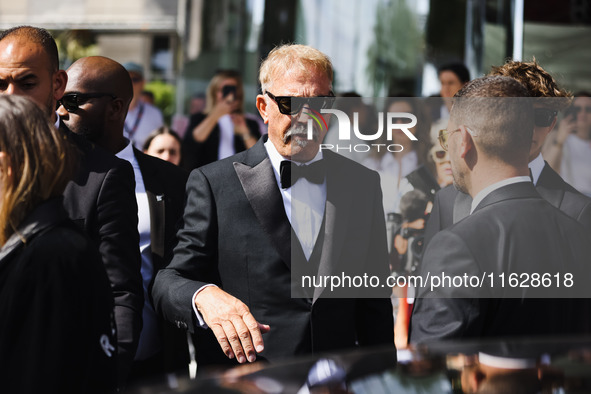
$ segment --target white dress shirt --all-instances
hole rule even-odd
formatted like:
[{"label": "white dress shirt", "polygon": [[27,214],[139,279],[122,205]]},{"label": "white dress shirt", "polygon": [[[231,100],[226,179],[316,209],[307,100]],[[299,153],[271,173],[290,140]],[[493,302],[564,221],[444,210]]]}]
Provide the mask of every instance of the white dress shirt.
[{"label": "white dress shirt", "polygon": [[234,147],[234,125],[230,114],[226,114],[219,118],[218,125],[220,132],[219,136],[220,138],[218,149],[218,159],[220,160],[233,155],[236,153]]},{"label": "white dress shirt", "polygon": [[136,360],[144,360],[157,353],[160,349],[161,343],[158,331],[157,315],[153,307],[150,302],[148,287],[154,275],[154,269],[152,261],[151,248],[151,241],[150,212],[148,199],[141,171],[138,163],[135,157],[132,144],[128,142],[127,146],[121,151],[116,154],[116,156],[129,162],[133,167],[135,179],[135,191],[138,208],[138,230],[140,238],[141,272],[143,283],[144,296],[143,319],[143,327],[141,332],[137,351],[135,357]]},{"label": "white dress shirt", "polygon": [[528,166],[531,171],[532,176],[532,180],[534,184],[534,186],[538,184],[537,183],[540,177],[542,172],[545,165],[545,162],[543,158],[541,152],[537,157],[528,164]]}]

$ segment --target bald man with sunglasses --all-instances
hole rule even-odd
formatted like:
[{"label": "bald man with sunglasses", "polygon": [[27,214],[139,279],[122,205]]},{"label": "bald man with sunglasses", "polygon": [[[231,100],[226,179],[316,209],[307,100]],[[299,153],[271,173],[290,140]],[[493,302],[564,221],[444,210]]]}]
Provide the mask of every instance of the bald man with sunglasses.
[{"label": "bald man with sunglasses", "polygon": [[[489,75],[498,75],[514,78],[525,86],[534,101],[534,129],[531,148],[529,154],[529,166],[532,180],[539,194],[554,206],[579,222],[591,233],[591,199],[582,194],[562,179],[543,158],[541,151],[547,137],[556,124],[556,118],[558,111],[565,109],[570,104],[570,95],[558,86],[553,77],[534,61],[530,62],[510,61],[501,66],[494,67]],[[457,190],[454,186],[450,185],[437,193],[431,215],[427,223],[425,237],[425,247],[435,234],[468,216],[472,200],[470,196]],[[443,131],[439,139],[449,137],[449,131]]]},{"label": "bald man with sunglasses", "polygon": [[311,121],[314,137],[308,140],[305,111],[318,111],[331,105],[332,65],[326,55],[310,47],[301,45],[284,45],[273,50],[260,67],[261,94],[257,96],[257,107],[268,128],[268,134],[250,149],[192,171],[187,186],[187,199],[183,225],[177,235],[178,241],[171,264],[158,272],[152,293],[157,311],[176,324],[197,334],[197,360],[202,363],[225,363],[228,358],[243,363],[263,359],[274,361],[305,354],[333,351],[378,344],[393,344],[393,319],[388,287],[367,293],[357,288],[351,293],[325,286],[302,286],[303,275],[339,275],[344,272],[388,277],[386,233],[378,174],[331,151],[319,150],[327,127]]}]

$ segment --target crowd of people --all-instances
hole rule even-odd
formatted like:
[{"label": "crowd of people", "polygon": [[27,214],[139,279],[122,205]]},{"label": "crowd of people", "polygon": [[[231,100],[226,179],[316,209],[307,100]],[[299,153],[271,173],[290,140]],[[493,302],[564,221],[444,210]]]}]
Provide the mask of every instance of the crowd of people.
[{"label": "crowd of people", "polygon": [[[398,132],[392,138],[402,151],[373,153],[361,164],[320,147],[329,128],[310,121],[309,111],[329,109],[334,101],[334,69],[328,56],[310,46],[291,44],[275,47],[262,62],[259,73],[260,93],[255,97],[259,120],[243,112],[244,94],[240,73],[220,70],[210,82],[203,112],[193,115],[183,138],[166,126],[156,108],[141,99],[145,76],[140,66],[99,56],[83,57],[61,71],[55,41],[45,29],[23,25],[0,33],[0,342],[0,377],[7,392],[105,392],[123,390],[153,377],[188,370],[189,364],[223,365],[282,360],[306,354],[346,350],[362,346],[407,346],[432,340],[591,333],[591,305],[575,285],[567,298],[534,298],[525,290],[503,297],[474,297],[462,291],[434,298],[425,288],[417,288],[415,298],[405,292],[395,314],[389,286],[335,287],[326,282],[305,282],[304,277],[370,276],[385,280],[394,274],[456,272],[469,274],[549,271],[585,275],[591,252],[591,96],[583,93],[572,96],[535,62],[510,61],[474,81],[460,64],[440,68],[442,105],[431,109],[416,99],[393,97],[386,102],[386,112],[420,114],[420,121],[409,130],[417,142]],[[399,215],[395,232],[386,231],[394,215]],[[293,98],[318,99],[298,106]],[[476,99],[497,98],[490,106]],[[533,102],[529,98],[553,98]]]}]

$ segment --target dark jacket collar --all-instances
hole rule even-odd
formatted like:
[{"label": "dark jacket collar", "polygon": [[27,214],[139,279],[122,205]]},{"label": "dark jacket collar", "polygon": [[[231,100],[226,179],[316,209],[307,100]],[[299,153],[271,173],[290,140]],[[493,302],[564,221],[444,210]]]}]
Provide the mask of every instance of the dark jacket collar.
[{"label": "dark jacket collar", "polygon": [[532,182],[519,182],[500,187],[493,191],[482,200],[474,210],[475,212],[485,207],[502,201],[514,199],[527,198],[536,198],[540,199],[542,198],[536,190]]},{"label": "dark jacket collar", "polygon": [[67,219],[67,214],[63,207],[63,197],[59,196],[45,201],[39,204],[19,225],[16,233],[11,236],[0,250],[0,261],[7,257],[21,245],[28,243],[30,240],[40,233]]}]

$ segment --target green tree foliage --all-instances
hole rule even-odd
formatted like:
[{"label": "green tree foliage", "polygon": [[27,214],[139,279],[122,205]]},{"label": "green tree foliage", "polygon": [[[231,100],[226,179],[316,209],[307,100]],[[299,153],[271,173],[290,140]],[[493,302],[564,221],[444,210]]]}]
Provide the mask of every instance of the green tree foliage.
[{"label": "green tree foliage", "polygon": [[166,123],[169,124],[175,112],[175,86],[160,80],[157,80],[146,83],[144,89],[153,93],[155,106],[157,106],[162,112]]},{"label": "green tree foliage", "polygon": [[408,79],[415,78],[420,72],[422,65],[421,55],[424,49],[424,40],[422,32],[418,28],[416,18],[407,5],[405,0],[391,0],[380,3],[377,8],[376,21],[374,28],[375,40],[368,50],[369,62],[367,68],[367,75],[376,96],[382,94],[384,89],[387,95],[397,79]]}]

